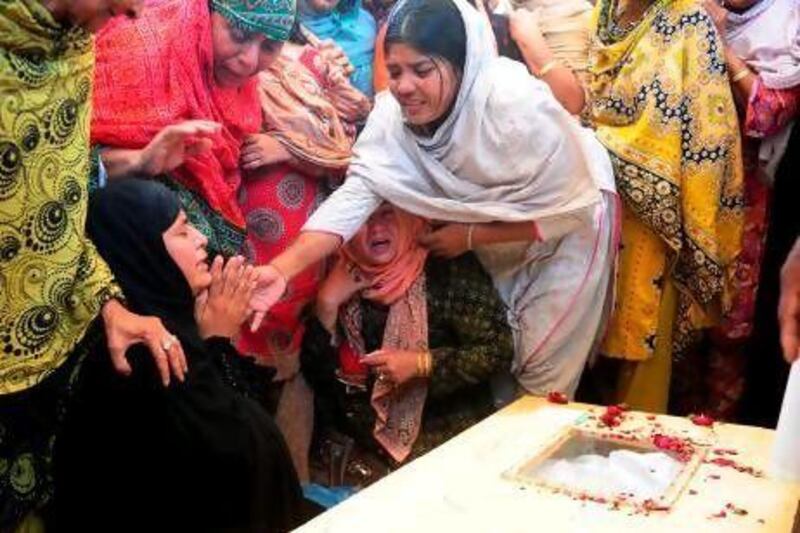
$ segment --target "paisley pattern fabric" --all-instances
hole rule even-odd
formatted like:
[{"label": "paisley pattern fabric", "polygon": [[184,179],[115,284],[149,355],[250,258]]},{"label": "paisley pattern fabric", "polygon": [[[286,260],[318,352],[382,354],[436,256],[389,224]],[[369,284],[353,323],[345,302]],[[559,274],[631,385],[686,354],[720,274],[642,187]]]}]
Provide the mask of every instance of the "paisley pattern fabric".
[{"label": "paisley pattern fabric", "polygon": [[64,362],[108,299],[119,294],[111,273],[84,233],[88,195],[87,191],[90,168],[89,123],[94,59],[91,36],[80,29],[64,29],[36,0],[7,0],[0,3],[0,395],[16,392],[37,384]]},{"label": "paisley pattern fabric", "polygon": [[[416,378],[398,388],[377,380],[372,387],[371,404],[375,412],[374,438],[398,464],[409,457],[420,430],[428,387],[427,379]],[[389,306],[383,334],[381,349],[420,352],[428,351],[428,316],[426,275],[423,271],[403,295]],[[348,344],[362,357],[368,354],[362,333],[361,298],[357,297],[349,301],[346,309],[341,311],[341,320]]]},{"label": "paisley pattern fabric", "polygon": [[590,65],[591,120],[597,131],[597,137],[611,153],[617,188],[625,204],[617,306],[604,350],[609,355],[638,362],[652,357],[657,339],[659,309],[665,280],[674,281],[680,292],[683,312],[675,325],[684,333],[719,320],[719,311],[729,306],[732,264],[739,251],[743,221],[743,172],[737,120],[721,43],[713,23],[702,7],[692,0],[658,0],[652,4],[638,25],[625,31],[614,31],[617,0],[603,0],[596,5]]},{"label": "paisley pattern fabric", "polygon": [[210,257],[221,255],[225,257],[231,257],[242,253],[245,245],[246,232],[229,221],[221,214],[211,207],[204,197],[167,175],[163,175],[155,178],[176,193],[189,222],[203,234],[208,239],[207,250]]},{"label": "paisley pattern fabric", "polygon": [[74,385],[80,369],[88,353],[100,343],[105,341],[102,324],[97,320],[74,349],[68,360],[50,375],[46,381],[35,388],[0,396],[0,531],[11,531],[32,512],[42,509],[51,499],[54,491],[52,466],[55,438],[63,424],[69,403],[73,397]]}]

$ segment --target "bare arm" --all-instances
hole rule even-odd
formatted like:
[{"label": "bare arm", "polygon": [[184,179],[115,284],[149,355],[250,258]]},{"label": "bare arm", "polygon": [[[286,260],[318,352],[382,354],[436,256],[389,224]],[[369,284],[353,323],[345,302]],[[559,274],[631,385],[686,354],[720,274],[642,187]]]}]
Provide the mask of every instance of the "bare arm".
[{"label": "bare arm", "polygon": [[727,10],[716,0],[704,0],[703,5],[705,9],[718,31],[720,37],[723,41],[725,60],[727,65],[733,93],[736,104],[740,111],[744,112],[747,108],[748,103],[754,84],[756,76],[749,68],[745,62],[737,56],[732,51],[724,42],[726,31],[726,24]]},{"label": "bare arm", "polygon": [[530,241],[538,240],[539,236],[536,223],[531,221],[523,222],[496,222],[475,224],[450,223],[439,227],[431,232],[420,236],[418,242],[437,256],[448,258],[457,257],[470,250],[483,245],[511,242]]},{"label": "bare arm", "polygon": [[519,47],[521,51],[526,64],[531,72],[543,81],[548,84],[553,94],[562,106],[573,115],[577,115],[583,110],[585,102],[585,91],[580,81],[570,68],[556,61],[554,56],[540,30],[536,13],[523,9],[512,12],[510,19],[510,28],[512,37]]},{"label": "bare arm", "polygon": [[726,47],[725,56],[732,87],[734,98],[738,108],[743,112],[747,109],[748,104],[756,79],[756,74],[749,68],[747,64]]},{"label": "bare arm", "polygon": [[295,242],[281,254],[271,261],[271,265],[282,273],[287,279],[291,279],[312,265],[327,257],[337,250],[342,245],[342,236],[318,231],[303,231]]},{"label": "bare arm", "polygon": [[102,151],[101,156],[104,165],[109,178],[111,179],[141,174],[141,150],[121,149],[110,148]]},{"label": "bare arm", "polygon": [[102,160],[110,179],[135,175],[152,177],[171,171],[181,165],[187,157],[201,153],[211,148],[212,144],[211,137],[221,130],[221,126],[214,122],[203,120],[190,120],[165,127],[142,149],[105,148],[101,154]]},{"label": "bare arm", "polygon": [[559,238],[592,222],[594,207],[590,206],[570,213],[548,217],[535,221],[511,222],[495,222],[475,224],[449,223],[419,238],[420,244],[428,249],[435,255],[447,258],[453,258],[479,246],[513,242],[524,242],[543,241]]},{"label": "bare arm", "polygon": [[[530,70],[549,86],[554,96],[567,111],[574,115],[581,113],[585,103],[585,93],[582,85],[576,76],[570,68],[559,63],[552,63],[554,59],[552,54],[549,50],[540,50],[535,53],[523,41],[520,45],[520,49]],[[547,65],[552,65],[545,72],[541,72]]]}]

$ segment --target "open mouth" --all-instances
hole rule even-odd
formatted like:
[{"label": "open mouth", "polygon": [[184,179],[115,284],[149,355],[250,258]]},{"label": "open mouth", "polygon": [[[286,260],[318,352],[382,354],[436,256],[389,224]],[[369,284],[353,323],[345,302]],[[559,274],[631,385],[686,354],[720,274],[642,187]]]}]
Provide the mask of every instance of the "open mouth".
[{"label": "open mouth", "polygon": [[371,252],[375,254],[383,254],[389,251],[391,246],[391,239],[372,239],[369,244]]}]

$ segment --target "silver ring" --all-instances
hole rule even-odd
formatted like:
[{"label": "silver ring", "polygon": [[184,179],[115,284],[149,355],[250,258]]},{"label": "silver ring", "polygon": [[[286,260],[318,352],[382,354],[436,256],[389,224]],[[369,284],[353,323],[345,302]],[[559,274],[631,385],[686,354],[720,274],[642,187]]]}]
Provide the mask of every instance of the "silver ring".
[{"label": "silver ring", "polygon": [[177,339],[174,335],[170,335],[170,336],[163,340],[161,345],[164,350],[165,351],[169,351],[172,347],[177,341]]}]

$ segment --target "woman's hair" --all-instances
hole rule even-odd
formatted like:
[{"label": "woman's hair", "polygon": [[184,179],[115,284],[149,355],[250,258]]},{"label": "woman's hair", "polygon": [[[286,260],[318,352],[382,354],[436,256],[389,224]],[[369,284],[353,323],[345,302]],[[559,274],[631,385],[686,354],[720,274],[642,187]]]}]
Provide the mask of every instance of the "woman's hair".
[{"label": "woman's hair", "polygon": [[389,16],[384,48],[387,52],[390,45],[401,43],[408,45],[425,55],[444,59],[454,67],[458,72],[463,73],[466,59],[466,29],[460,11],[452,0],[402,0],[394,8]]}]

